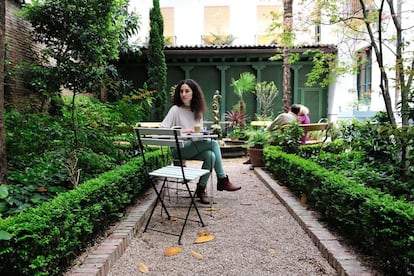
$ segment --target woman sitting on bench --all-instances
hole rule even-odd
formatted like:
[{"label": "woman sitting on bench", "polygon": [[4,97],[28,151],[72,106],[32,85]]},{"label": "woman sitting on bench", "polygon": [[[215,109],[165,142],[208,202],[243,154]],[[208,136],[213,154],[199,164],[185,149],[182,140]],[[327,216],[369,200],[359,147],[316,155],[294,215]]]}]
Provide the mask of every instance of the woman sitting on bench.
[{"label": "woman sitting on bench", "polygon": [[[310,124],[310,119],[308,115],[309,114],[309,110],[306,106],[299,104],[298,103],[299,108],[299,112],[297,114],[297,119],[300,125],[301,124]],[[302,144],[306,144],[307,138],[307,131],[305,130],[301,140]]]}]

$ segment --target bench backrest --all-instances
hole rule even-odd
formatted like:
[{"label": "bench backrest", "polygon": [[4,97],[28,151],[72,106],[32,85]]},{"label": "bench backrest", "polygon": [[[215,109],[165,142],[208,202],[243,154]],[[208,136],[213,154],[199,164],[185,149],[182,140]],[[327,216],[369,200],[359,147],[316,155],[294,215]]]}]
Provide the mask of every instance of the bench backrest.
[{"label": "bench backrest", "polygon": [[330,123],[313,123],[311,124],[299,124],[299,126],[303,128],[306,131],[313,131],[328,130],[330,127]]},{"label": "bench backrest", "polygon": [[137,125],[137,127],[154,128],[159,128],[161,124],[161,122],[138,122]]},{"label": "bench backrest", "polygon": [[269,126],[272,122],[273,121],[251,121],[250,125],[256,127],[265,127]]}]

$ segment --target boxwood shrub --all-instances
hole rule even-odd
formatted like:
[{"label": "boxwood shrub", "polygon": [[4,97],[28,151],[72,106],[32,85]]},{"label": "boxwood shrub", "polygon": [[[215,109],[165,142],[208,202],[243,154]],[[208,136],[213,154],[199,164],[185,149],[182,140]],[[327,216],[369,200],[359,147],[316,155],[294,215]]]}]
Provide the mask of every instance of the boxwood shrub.
[{"label": "boxwood shrub", "polygon": [[381,263],[385,265],[385,271],[397,275],[412,275],[414,271],[414,206],[410,203],[360,184],[341,175],[330,171],[310,161],[294,155],[285,153],[276,147],[265,147],[264,154],[267,166],[270,172],[296,195],[306,194],[310,205],[314,207],[332,227],[369,255],[373,256]]},{"label": "boxwood shrub", "polygon": [[[142,158],[135,158],[121,167],[103,174],[97,178],[88,181],[80,185],[76,189],[60,194],[52,200],[17,215],[0,220],[0,229],[12,234],[11,240],[0,240],[0,275],[61,275],[71,263],[91,242],[96,236],[100,234],[112,223],[118,219],[139,194],[148,188],[149,184],[145,182]],[[163,161],[159,151],[147,153],[149,165],[154,166]]]}]

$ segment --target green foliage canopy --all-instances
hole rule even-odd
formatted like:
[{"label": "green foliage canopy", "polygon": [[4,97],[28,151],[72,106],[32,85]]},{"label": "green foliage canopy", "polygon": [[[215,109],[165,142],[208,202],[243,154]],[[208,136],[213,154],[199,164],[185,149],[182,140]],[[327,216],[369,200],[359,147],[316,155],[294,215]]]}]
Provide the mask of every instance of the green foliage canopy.
[{"label": "green foliage canopy", "polygon": [[125,30],[124,25],[125,18],[120,10],[125,9],[127,1],[123,0],[35,0],[30,3],[26,4],[21,11],[21,15],[33,25],[33,40],[46,46],[40,53],[45,60],[53,61],[51,67],[55,69],[56,79],[60,79],[63,86],[77,92],[81,91],[99,83],[104,72],[103,67],[109,60],[115,60],[118,56],[118,47],[121,40],[121,35]]}]

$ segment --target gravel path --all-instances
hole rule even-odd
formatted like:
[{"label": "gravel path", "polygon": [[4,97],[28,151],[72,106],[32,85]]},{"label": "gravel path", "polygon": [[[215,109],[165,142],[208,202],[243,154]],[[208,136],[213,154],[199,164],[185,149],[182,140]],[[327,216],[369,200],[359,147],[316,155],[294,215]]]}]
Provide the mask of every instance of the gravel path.
[{"label": "gravel path", "polygon": [[[141,262],[148,267],[149,275],[250,275],[338,275],[301,227],[282,204],[258,178],[248,165],[243,165],[244,158],[224,159],[227,173],[233,182],[241,185],[242,189],[236,192],[217,192],[211,182],[208,187],[208,194],[214,197],[213,211],[199,204],[206,227],[202,227],[197,223],[192,221],[188,223],[182,239],[181,252],[174,256],[166,257],[163,252],[166,248],[177,245],[178,237],[159,233],[154,231],[140,232],[130,243],[122,257],[113,264],[107,275],[120,276],[142,275],[138,267]],[[174,228],[181,220],[170,222],[160,219],[160,210],[156,210],[153,220],[158,225],[162,223],[161,228]],[[215,236],[214,240],[205,243],[197,244],[193,243],[199,231],[206,231]],[[191,249],[201,254],[203,258],[198,260],[192,256]]]}]

